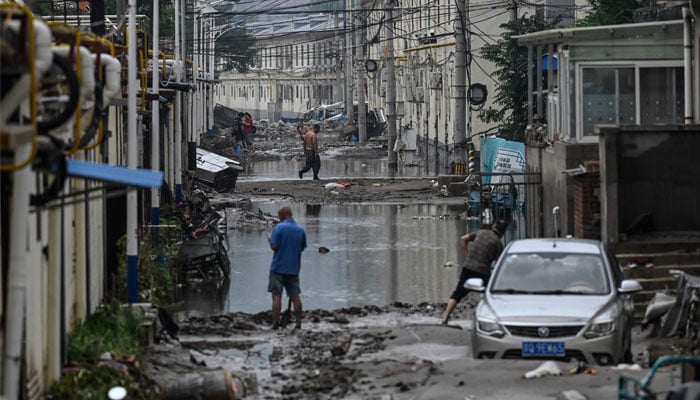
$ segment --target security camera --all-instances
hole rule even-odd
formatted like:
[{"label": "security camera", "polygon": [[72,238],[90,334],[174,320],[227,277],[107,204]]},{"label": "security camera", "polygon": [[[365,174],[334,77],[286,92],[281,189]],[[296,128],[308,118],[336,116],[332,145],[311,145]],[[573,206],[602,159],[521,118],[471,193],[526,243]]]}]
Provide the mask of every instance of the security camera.
[{"label": "security camera", "polygon": [[429,32],[430,36],[435,36],[435,32],[434,29],[431,29]]}]

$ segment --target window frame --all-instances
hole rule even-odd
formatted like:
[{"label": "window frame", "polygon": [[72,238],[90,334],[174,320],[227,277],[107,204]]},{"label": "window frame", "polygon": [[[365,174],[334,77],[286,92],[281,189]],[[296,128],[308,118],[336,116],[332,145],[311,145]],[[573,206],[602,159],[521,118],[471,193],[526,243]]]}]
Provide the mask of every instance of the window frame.
[{"label": "window frame", "polygon": [[[639,124],[641,120],[640,85],[640,69],[647,68],[674,68],[683,67],[683,60],[621,60],[619,61],[589,61],[577,63],[576,68],[576,80],[575,84],[576,96],[576,142],[581,143],[596,143],[600,140],[598,135],[583,136],[583,69],[589,69],[604,68],[608,69],[613,68],[634,68],[635,100],[635,123]],[[685,95],[681,92],[681,96]]]}]

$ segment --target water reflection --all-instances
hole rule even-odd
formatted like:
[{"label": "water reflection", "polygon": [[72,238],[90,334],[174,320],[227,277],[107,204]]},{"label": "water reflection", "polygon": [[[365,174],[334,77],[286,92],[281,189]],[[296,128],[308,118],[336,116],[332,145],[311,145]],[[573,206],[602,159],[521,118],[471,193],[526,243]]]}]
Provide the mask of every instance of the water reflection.
[{"label": "water reflection", "polygon": [[[389,168],[387,158],[365,160],[326,158],[322,157],[321,169],[319,175],[321,179],[373,178],[378,177],[419,177],[430,176],[425,169],[419,166],[405,166],[397,168]],[[268,180],[298,179],[298,170],[303,167],[305,161],[301,158],[293,160],[250,160],[246,162],[246,170],[239,175],[238,180],[243,181]]]},{"label": "water reflection", "polygon": [[226,303],[229,298],[229,293],[231,286],[231,281],[228,277],[220,279],[213,279],[190,281],[178,287],[176,293],[176,297],[187,304],[188,315],[209,315],[223,313],[227,308]]},{"label": "water reflection", "polygon": [[[302,271],[300,277],[305,309],[329,309],[370,304],[383,305],[397,301],[414,303],[423,301],[442,302],[450,295],[457,278],[458,268],[444,268],[445,262],[451,261],[458,265],[462,262],[458,244],[458,236],[477,227],[457,218],[465,213],[464,205],[431,204],[403,205],[392,204],[316,205],[291,204],[295,220],[306,229],[309,248],[302,255]],[[264,232],[240,232],[236,230],[228,232],[232,273],[231,288],[225,306],[227,311],[259,312],[270,309],[271,297],[266,291],[269,268],[272,255]],[[279,204],[267,203],[252,203],[250,209],[276,214]],[[318,247],[327,247],[331,252],[319,254]]]}]

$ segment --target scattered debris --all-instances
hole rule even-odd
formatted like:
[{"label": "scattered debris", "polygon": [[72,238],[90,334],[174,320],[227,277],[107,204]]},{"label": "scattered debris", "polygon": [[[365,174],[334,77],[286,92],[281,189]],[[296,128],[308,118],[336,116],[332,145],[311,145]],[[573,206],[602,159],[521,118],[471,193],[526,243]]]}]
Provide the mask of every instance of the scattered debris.
[{"label": "scattered debris", "polygon": [[554,375],[561,375],[562,373],[559,367],[555,362],[550,360],[543,363],[538,367],[533,370],[526,372],[524,376],[525,379],[529,379],[538,378],[543,376]]},{"label": "scattered debris", "polygon": [[632,364],[622,363],[612,367],[610,367],[614,370],[619,370],[636,371],[640,371],[642,367],[638,364]]},{"label": "scattered debris", "polygon": [[331,182],[324,185],[325,188],[328,189],[341,188],[346,187],[348,186],[343,186],[342,184],[336,183]]},{"label": "scattered debris", "polygon": [[338,356],[345,355],[348,351],[350,347],[352,340],[352,334],[349,332],[345,332],[338,337],[334,346],[331,350],[331,352],[334,356]]}]

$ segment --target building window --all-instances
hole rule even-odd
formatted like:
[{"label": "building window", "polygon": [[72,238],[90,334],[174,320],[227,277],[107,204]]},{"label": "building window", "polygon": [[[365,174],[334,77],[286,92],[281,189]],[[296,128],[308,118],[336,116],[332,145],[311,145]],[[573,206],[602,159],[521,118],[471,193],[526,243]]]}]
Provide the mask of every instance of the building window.
[{"label": "building window", "polygon": [[583,137],[594,136],[594,125],[607,124],[635,123],[634,68],[616,68],[584,68],[582,76],[582,92],[583,98],[582,107]]},{"label": "building window", "polygon": [[[657,62],[639,62],[632,65],[616,66],[605,65],[595,66],[582,66],[579,71],[580,102],[579,111],[579,139],[595,138],[594,126],[600,124],[679,124],[683,122],[684,99],[683,68],[679,65],[661,65]],[[550,123],[555,119],[550,118]]]},{"label": "building window", "polygon": [[640,68],[640,108],[641,124],[657,124],[664,123],[679,124],[683,123],[684,105],[683,68],[678,67],[674,68]]}]

